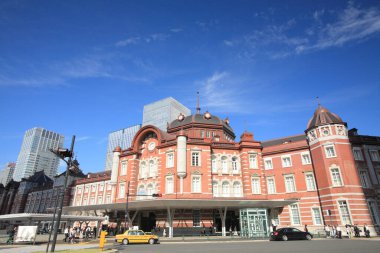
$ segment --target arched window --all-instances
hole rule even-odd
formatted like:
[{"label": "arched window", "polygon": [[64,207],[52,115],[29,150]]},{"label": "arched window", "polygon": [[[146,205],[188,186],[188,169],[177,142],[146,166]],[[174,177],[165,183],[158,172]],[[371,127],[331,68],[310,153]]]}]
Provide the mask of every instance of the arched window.
[{"label": "arched window", "polygon": [[224,174],[228,173],[228,169],[227,158],[228,157],[224,156],[221,158],[222,169],[222,173],[226,173]]},{"label": "arched window", "polygon": [[219,186],[217,181],[213,181],[212,185],[213,187],[213,196],[217,196],[215,197],[219,196]]},{"label": "arched window", "polygon": [[212,172],[215,173],[217,172],[217,163],[216,156],[213,155],[211,158],[211,162]]},{"label": "arched window", "polygon": [[155,194],[154,189],[154,188],[152,184],[148,184],[146,194],[150,196],[147,196],[147,198],[151,198],[151,196],[154,192]]},{"label": "arched window", "polygon": [[140,178],[148,177],[147,176],[147,169],[146,162],[142,162],[140,165]]},{"label": "arched window", "polygon": [[157,172],[157,168],[156,163],[152,160],[150,160],[149,165],[149,177],[153,177],[156,176]]},{"label": "arched window", "polygon": [[232,157],[232,168],[234,173],[238,172],[239,170],[238,158],[236,157]]},{"label": "arched window", "polygon": [[222,196],[225,197],[229,197],[230,193],[230,186],[229,182],[225,181],[222,184]]},{"label": "arched window", "polygon": [[240,182],[234,182],[233,185],[233,193],[234,197],[240,197],[241,195],[241,186]]},{"label": "arched window", "polygon": [[[138,190],[137,195],[142,195],[146,194],[145,187],[144,185],[140,185],[138,188]],[[137,200],[138,199],[142,199],[145,197],[141,196],[137,196]]]}]

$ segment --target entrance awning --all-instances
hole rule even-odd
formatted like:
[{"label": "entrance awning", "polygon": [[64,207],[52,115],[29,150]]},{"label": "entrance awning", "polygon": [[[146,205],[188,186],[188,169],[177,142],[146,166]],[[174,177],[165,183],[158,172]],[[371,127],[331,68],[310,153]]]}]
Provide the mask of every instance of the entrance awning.
[{"label": "entrance awning", "polygon": [[[230,208],[238,209],[245,208],[276,208],[281,207],[295,203],[299,201],[298,199],[289,199],[267,200],[237,200],[201,199],[154,199],[150,200],[146,200],[130,201],[127,208],[132,211],[135,210],[146,210],[175,209],[189,209],[194,208],[199,209]],[[126,202],[122,203],[104,204],[98,205],[76,206],[67,206],[63,208],[64,212],[67,213],[81,211],[95,211],[93,210],[102,211],[112,211],[116,210],[123,211],[126,209]]]}]

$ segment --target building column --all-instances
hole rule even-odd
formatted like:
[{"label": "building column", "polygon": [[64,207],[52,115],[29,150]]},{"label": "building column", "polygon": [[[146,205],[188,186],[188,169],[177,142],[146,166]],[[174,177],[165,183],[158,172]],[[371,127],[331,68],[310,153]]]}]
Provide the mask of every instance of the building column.
[{"label": "building column", "polygon": [[168,230],[168,236],[169,238],[173,238],[173,221],[174,217],[175,209],[173,209],[167,208],[167,219],[169,232]]},{"label": "building column", "polygon": [[226,236],[226,219],[227,211],[227,207],[224,207],[224,210],[221,208],[218,209],[221,219],[222,223],[222,236]]}]

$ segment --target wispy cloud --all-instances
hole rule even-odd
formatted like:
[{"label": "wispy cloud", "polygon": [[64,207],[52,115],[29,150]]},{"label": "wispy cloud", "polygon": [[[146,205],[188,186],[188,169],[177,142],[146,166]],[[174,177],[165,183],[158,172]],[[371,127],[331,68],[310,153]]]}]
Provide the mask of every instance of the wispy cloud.
[{"label": "wispy cloud", "polygon": [[[171,35],[167,33],[155,33],[145,36],[140,36],[130,37],[126,39],[118,41],[115,44],[116,47],[124,47],[132,45],[137,45],[144,42],[147,43],[149,43],[157,41],[164,41],[168,39]],[[170,29],[170,32],[175,33],[181,32],[182,30],[183,29],[175,28],[174,29]]]},{"label": "wispy cloud", "polygon": [[181,28],[173,28],[169,30],[174,33],[182,32],[184,30]]},{"label": "wispy cloud", "polygon": [[116,42],[115,45],[118,47],[122,47],[135,44],[138,44],[139,40],[140,42],[140,37],[129,37],[131,38],[127,38],[127,39]]},{"label": "wispy cloud", "polygon": [[340,47],[350,43],[360,42],[380,33],[380,10],[374,7],[370,8],[363,8],[355,6],[352,2],[349,2],[346,8],[341,11],[327,11],[323,9],[314,11],[310,16],[308,25],[305,29],[301,29],[296,19],[292,19],[283,24],[277,25],[269,25],[260,30],[255,30],[245,35],[239,39],[228,39],[224,40],[224,44],[229,47],[243,48],[243,52],[238,55],[249,57],[265,54],[273,59],[284,58],[293,55],[308,53],[309,52],[323,50],[334,47]]},{"label": "wispy cloud", "polygon": [[76,141],[79,142],[85,141],[93,138],[90,136],[84,136],[76,138]]},{"label": "wispy cloud", "polygon": [[33,78],[13,78],[2,76],[0,76],[0,86],[11,86],[30,87],[34,87],[51,86],[66,85],[65,80],[59,77],[45,77],[37,78],[39,77]]}]

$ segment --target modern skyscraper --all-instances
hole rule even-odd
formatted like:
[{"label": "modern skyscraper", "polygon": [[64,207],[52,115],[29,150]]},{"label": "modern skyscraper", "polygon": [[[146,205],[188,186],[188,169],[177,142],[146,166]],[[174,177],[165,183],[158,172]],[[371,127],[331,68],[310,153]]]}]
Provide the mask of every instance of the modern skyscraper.
[{"label": "modern skyscraper", "polygon": [[0,172],[0,184],[3,184],[5,186],[10,182],[13,176],[14,171],[15,167],[16,164],[13,162],[9,162],[11,163],[6,164]]},{"label": "modern skyscraper", "polygon": [[159,128],[164,131],[168,130],[167,129],[167,123],[170,123],[176,119],[181,112],[184,116],[188,116],[191,114],[191,110],[186,107],[173,98],[169,97],[164,99],[148,104],[144,106],[143,115],[143,126],[148,125],[153,125]]},{"label": "modern skyscraper", "polygon": [[16,165],[13,177],[14,181],[19,181],[23,178],[27,178],[31,176],[38,171],[43,171],[48,177],[52,178],[56,175],[59,164],[59,158],[49,150],[63,147],[64,136],[54,132],[41,128],[36,127],[26,131]]},{"label": "modern skyscraper", "polygon": [[110,133],[108,139],[108,144],[106,158],[105,170],[111,170],[112,168],[112,162],[113,152],[116,147],[119,146],[123,149],[129,148],[133,139],[133,138],[137,132],[141,127],[141,123],[133,126],[116,131]]}]

